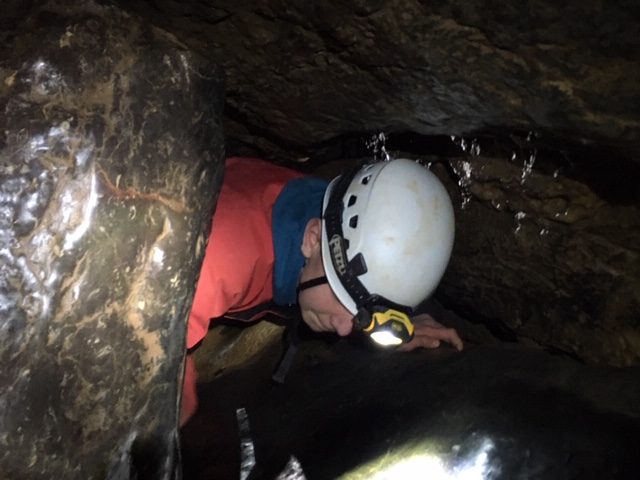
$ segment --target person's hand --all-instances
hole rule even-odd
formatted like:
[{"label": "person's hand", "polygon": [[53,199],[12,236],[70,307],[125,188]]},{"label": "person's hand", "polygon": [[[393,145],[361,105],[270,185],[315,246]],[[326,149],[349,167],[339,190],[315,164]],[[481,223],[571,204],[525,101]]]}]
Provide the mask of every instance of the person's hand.
[{"label": "person's hand", "polygon": [[403,351],[409,351],[419,347],[426,348],[438,348],[443,341],[451,344],[460,352],[463,348],[463,343],[456,330],[452,328],[446,328],[435,320],[428,314],[421,314],[412,319],[415,329],[413,338],[409,343],[401,345],[399,349]]}]

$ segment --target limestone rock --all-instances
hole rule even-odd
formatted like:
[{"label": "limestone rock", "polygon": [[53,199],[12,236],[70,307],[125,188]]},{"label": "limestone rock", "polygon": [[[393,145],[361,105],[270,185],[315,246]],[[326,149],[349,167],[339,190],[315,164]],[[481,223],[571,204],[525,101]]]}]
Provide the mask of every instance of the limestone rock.
[{"label": "limestone rock", "polygon": [[0,60],[0,245],[1,264],[0,282],[0,475],[3,479],[100,478],[173,478],[177,467],[178,398],[183,369],[186,323],[223,169],[223,148],[221,128],[222,72],[159,30],[152,30],[121,10],[87,1],[38,2],[36,6],[12,25],[4,23],[1,37],[6,52]]}]

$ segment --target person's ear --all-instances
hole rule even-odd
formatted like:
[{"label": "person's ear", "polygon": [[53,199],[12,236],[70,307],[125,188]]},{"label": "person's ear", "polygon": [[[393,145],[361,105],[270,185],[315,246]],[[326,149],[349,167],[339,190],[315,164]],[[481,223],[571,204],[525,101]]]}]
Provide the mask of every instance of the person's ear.
[{"label": "person's ear", "polygon": [[301,252],[306,259],[310,258],[315,251],[320,248],[322,233],[322,223],[320,218],[312,218],[307,224],[303,235],[303,239],[301,247]]}]

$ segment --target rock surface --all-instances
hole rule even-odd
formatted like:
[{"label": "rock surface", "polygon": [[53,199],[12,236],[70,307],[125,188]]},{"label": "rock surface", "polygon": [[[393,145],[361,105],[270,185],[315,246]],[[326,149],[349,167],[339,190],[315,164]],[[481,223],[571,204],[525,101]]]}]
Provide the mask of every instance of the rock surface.
[{"label": "rock surface", "polygon": [[[637,368],[620,369],[581,365],[573,360],[517,345],[468,344],[461,353],[448,348],[401,353],[374,351],[344,340],[329,343],[312,339],[303,343],[284,385],[275,385],[270,379],[283,348],[277,344],[270,344],[258,358],[220,373],[212,382],[200,385],[200,410],[182,430],[185,476],[190,479],[237,479],[242,459],[241,440],[251,440],[255,449],[255,465],[250,478],[274,479],[293,455],[299,462],[307,478],[375,479],[400,478],[447,478],[528,479],[562,480],[572,478],[626,480],[640,475],[640,376]],[[244,407],[249,421],[249,436],[239,427],[236,410]],[[420,473],[408,470],[412,464]]]},{"label": "rock surface", "polygon": [[529,160],[523,164],[480,156],[449,160],[449,164],[457,174],[459,188],[450,192],[456,205],[457,237],[451,262],[440,287],[441,300],[491,326],[502,322],[524,343],[535,343],[570,353],[590,363],[619,366],[640,365],[640,204],[622,204],[557,171],[528,170]]},{"label": "rock surface", "polygon": [[[0,40],[6,47],[0,61],[0,253],[3,262],[0,277],[0,477],[5,478],[172,477],[185,318],[221,169],[220,74],[197,54],[223,66],[229,79],[224,118],[230,154],[254,154],[330,177],[341,172],[349,162],[325,163],[372,153],[365,147],[374,132],[387,132],[387,151],[430,163],[454,198],[458,225],[454,256],[436,296],[449,308],[489,328],[499,338],[572,355],[590,363],[623,366],[640,364],[640,197],[637,192],[640,143],[640,8],[636,2],[563,4],[547,1],[519,5],[507,2],[360,0],[310,2],[273,0],[120,2],[122,7],[175,34],[186,47],[99,1],[52,0],[40,14],[32,13],[39,0],[5,0],[0,15]],[[613,369],[590,366],[515,345],[499,345],[483,330],[460,320],[456,325],[468,343],[466,352],[417,352],[379,365],[380,356],[339,343],[330,351],[323,343],[305,351],[282,389],[274,389],[269,380],[280,352],[277,327],[210,340],[195,354],[201,374],[201,410],[183,432],[186,478],[237,478],[238,442],[235,408],[247,407],[261,468],[273,477],[294,453],[308,473],[327,479],[342,474],[371,478],[371,459],[388,450],[408,458],[407,441],[456,469],[484,439],[493,441],[492,464],[509,478],[638,478],[638,368]],[[492,140],[506,134],[507,144],[477,147],[476,139]],[[83,8],[61,15],[62,9],[76,4]]]},{"label": "rock surface", "polygon": [[305,156],[309,146],[351,132],[375,131],[459,135],[500,127],[542,131],[578,141],[613,145],[639,158],[640,144],[640,5],[632,0],[613,3],[591,2],[567,5],[547,0],[520,4],[494,0],[489,2],[394,0],[357,0],[316,2],[269,0],[227,2],[220,0],[191,1],[157,0],[122,4],[136,10],[152,22],[171,31],[192,48],[221,64],[228,75],[227,132],[235,146],[259,147],[271,157]]},{"label": "rock surface", "polygon": [[148,27],[118,9],[80,0],[38,3],[11,26],[4,22],[0,40],[6,48],[0,63],[0,215],[0,365],[0,476],[4,479],[32,479],[173,478],[177,468],[178,399],[183,369],[186,323],[224,165],[221,120],[223,89],[221,71],[162,32]]}]

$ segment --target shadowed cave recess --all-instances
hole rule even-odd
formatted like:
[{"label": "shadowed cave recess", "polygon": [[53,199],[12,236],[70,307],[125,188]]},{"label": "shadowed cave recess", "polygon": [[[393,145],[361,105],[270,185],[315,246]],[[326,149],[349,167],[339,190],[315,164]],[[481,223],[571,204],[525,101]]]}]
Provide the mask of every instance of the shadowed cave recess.
[{"label": "shadowed cave recess", "polygon": [[[183,250],[196,251],[223,172],[207,170],[207,162],[229,156],[254,156],[330,180],[361,159],[411,158],[431,169],[447,188],[456,212],[456,237],[451,261],[434,296],[420,308],[445,325],[456,328],[465,342],[463,353],[448,347],[406,353],[379,351],[357,336],[345,339],[302,331],[302,344],[284,385],[275,385],[271,377],[285,349],[286,322],[274,316],[249,327],[231,322],[215,323],[194,353],[200,401],[198,412],[183,428],[177,429],[175,389],[181,378],[182,354],[175,336],[161,364],[175,368],[158,380],[143,378],[144,357],[131,356],[138,344],[83,373],[89,384],[114,365],[131,361],[132,369],[116,370],[131,408],[103,393],[75,403],[71,413],[64,357],[48,376],[58,382],[42,402],[27,402],[31,417],[66,419],[42,422],[44,434],[26,433],[6,419],[22,408],[9,394],[0,398],[7,409],[0,434],[4,446],[22,434],[18,447],[0,458],[0,474],[7,478],[54,478],[51,472],[71,478],[300,479],[525,479],[640,478],[640,217],[640,5],[632,1],[562,5],[547,0],[515,4],[499,0],[470,4],[460,1],[341,0],[316,2],[267,0],[226,2],[216,0],[7,2],[1,15],[2,41],[19,50],[22,19],[29,18],[41,29],[66,17],[65,8],[85,12],[64,24],[70,40],[85,17],[114,18],[123,25],[115,44],[96,56],[108,60],[92,70],[98,79],[133,68],[141,86],[131,83],[132,117],[123,129],[140,130],[139,150],[114,144],[113,164],[101,174],[112,207],[123,200],[116,173],[159,189],[166,215],[149,208],[153,239],[133,239],[152,248],[167,234],[166,222],[190,232],[187,245],[169,240],[189,279],[174,294],[156,294],[183,309],[201,257],[182,259]],[[12,116],[13,66],[47,56],[25,54],[1,66],[3,104]],[[193,174],[161,146],[175,127],[175,143],[195,157]],[[7,386],[36,368],[27,363],[1,380]],[[135,61],[117,59],[118,43],[135,45]],[[77,413],[120,419],[87,427]],[[118,256],[139,260],[142,254],[133,247],[113,247]],[[166,198],[180,197],[194,217],[182,226],[184,212]],[[170,110],[181,107],[155,126],[150,111]],[[131,281],[128,271],[106,280],[114,285]],[[51,36],[53,59],[66,36]],[[163,406],[146,400],[165,387]],[[112,308],[128,303],[137,289],[132,287]],[[33,398],[34,379],[17,399]],[[14,458],[29,453],[34,464],[25,466]],[[115,434],[109,441],[98,439],[101,428]],[[5,349],[1,353],[16,363],[21,355]],[[88,24],[89,33],[101,39],[102,29]],[[213,117],[195,133],[188,126]],[[150,223],[139,219],[129,228],[144,229]],[[45,123],[59,113],[43,108]],[[145,153],[140,166],[128,152]],[[90,111],[103,111],[100,101],[92,100]],[[73,110],[79,102],[69,100],[61,110]],[[137,195],[137,203],[159,197]],[[43,441],[31,449],[30,435]],[[101,244],[97,233],[87,248]],[[15,137],[5,133],[4,146]],[[121,427],[135,416],[134,426]]]}]

